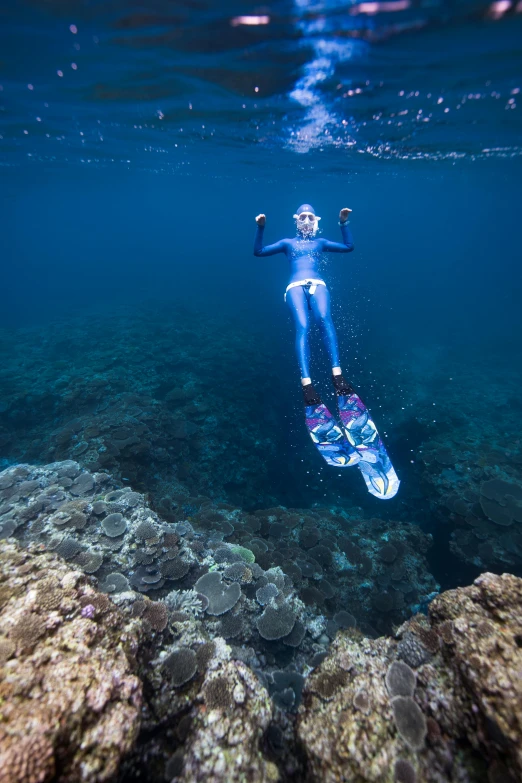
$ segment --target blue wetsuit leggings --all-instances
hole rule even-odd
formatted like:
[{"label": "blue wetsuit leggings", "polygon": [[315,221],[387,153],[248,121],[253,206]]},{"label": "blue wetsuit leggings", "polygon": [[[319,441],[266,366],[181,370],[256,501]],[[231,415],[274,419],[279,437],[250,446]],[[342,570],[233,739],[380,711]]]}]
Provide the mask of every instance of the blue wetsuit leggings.
[{"label": "blue wetsuit leggings", "polygon": [[337,338],[330,311],[330,294],[326,286],[318,285],[313,295],[309,295],[304,286],[297,286],[289,290],[285,296],[294,320],[296,329],[296,353],[302,377],[310,377],[310,355],[309,336],[311,324],[311,315],[319,323],[323,338],[330,357],[332,367],[340,366]]}]

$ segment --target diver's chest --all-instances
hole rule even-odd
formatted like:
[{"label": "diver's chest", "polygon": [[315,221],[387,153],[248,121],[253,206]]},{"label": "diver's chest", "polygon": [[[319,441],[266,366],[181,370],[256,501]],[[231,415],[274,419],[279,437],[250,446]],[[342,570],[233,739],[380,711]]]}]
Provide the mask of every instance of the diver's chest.
[{"label": "diver's chest", "polygon": [[296,260],[303,259],[311,259],[318,260],[321,254],[319,242],[296,242],[292,249],[292,258]]}]

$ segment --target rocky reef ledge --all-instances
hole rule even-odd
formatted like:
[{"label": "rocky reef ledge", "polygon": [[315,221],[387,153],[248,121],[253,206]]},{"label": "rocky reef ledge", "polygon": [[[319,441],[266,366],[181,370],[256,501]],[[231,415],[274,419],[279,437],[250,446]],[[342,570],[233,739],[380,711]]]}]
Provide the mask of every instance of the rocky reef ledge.
[{"label": "rocky reef ledge", "polygon": [[[250,549],[233,544],[234,552],[244,556],[221,565],[194,544],[207,539],[194,537],[185,545],[180,522],[173,531],[155,518],[144,518],[146,509],[135,493],[113,489],[108,477],[96,475],[92,482],[104,487],[104,501],[93,490],[86,501],[86,475],[69,462],[51,465],[62,489],[16,467],[2,473],[3,537],[0,553],[0,783],[192,783],[331,782],[376,783],[514,783],[522,778],[522,580],[510,575],[482,574],[471,586],[445,592],[430,602],[427,615],[417,614],[393,626],[394,633],[375,637],[361,622],[339,623],[331,643],[314,641],[314,627],[324,628],[324,616],[305,607],[281,568],[260,569]],[[155,601],[146,593],[172,573],[184,589],[155,588]],[[146,541],[139,547],[123,537],[125,524]],[[140,553],[132,574],[126,568],[126,547]],[[241,645],[229,626],[234,622],[249,629]],[[176,576],[195,570],[191,588]],[[66,497],[72,487],[76,501]],[[102,526],[96,543],[93,532]]]},{"label": "rocky reef ledge", "polygon": [[428,617],[416,616],[399,628],[396,638],[362,639],[355,634],[343,633],[335,640],[327,660],[307,679],[297,730],[307,761],[308,780],[318,781],[398,781],[402,783],[460,781],[497,783],[522,780],[522,580],[508,574],[499,576],[485,572],[471,586],[445,592],[430,604]]},{"label": "rocky reef ledge", "polygon": [[41,783],[52,780],[107,780],[116,772],[121,756],[131,749],[138,735],[142,702],[142,684],[137,675],[136,654],[140,637],[140,625],[117,609],[104,594],[95,591],[81,572],[73,571],[54,555],[21,550],[15,543],[3,542],[0,557],[0,782]]}]

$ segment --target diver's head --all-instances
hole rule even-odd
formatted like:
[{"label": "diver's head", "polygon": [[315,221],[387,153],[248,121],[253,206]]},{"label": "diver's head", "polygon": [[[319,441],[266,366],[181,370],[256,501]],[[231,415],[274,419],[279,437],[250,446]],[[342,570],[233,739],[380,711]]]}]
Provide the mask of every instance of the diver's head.
[{"label": "diver's head", "polygon": [[314,208],[309,204],[302,204],[293,216],[296,222],[297,233],[304,237],[310,237],[315,235],[318,229],[318,221],[322,218],[316,216]]}]

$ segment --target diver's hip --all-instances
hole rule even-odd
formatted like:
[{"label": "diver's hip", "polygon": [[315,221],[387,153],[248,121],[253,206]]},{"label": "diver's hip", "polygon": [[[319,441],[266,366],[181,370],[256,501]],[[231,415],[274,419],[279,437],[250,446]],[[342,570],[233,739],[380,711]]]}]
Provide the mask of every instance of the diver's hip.
[{"label": "diver's hip", "polygon": [[287,294],[292,288],[301,287],[305,290],[305,293],[312,295],[315,293],[318,286],[323,286],[327,288],[325,281],[320,278],[314,277],[305,277],[298,280],[293,280],[287,285],[284,296],[284,301],[286,301]]}]

